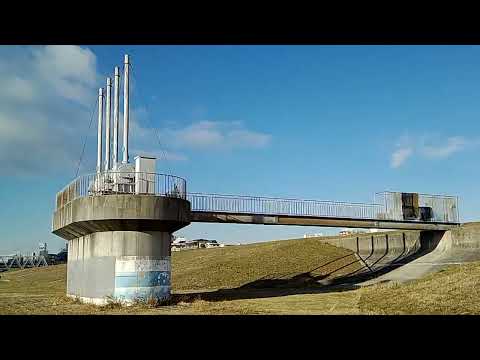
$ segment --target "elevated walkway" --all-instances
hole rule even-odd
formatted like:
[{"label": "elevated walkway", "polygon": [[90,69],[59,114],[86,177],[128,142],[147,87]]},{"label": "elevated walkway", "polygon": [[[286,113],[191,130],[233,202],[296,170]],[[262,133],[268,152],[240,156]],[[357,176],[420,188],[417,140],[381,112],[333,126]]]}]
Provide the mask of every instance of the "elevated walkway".
[{"label": "elevated walkway", "polygon": [[[308,200],[271,198],[225,195],[187,193],[187,199],[191,204],[191,222],[229,223],[248,224],[281,225],[363,228],[418,230],[447,230],[459,226],[456,198],[446,197],[435,196],[435,203],[433,209],[433,215],[428,219],[405,219],[399,210],[392,211],[387,205]],[[436,204],[443,199],[444,203]],[[432,199],[432,195],[424,195]],[[454,207],[449,211],[448,206]]]}]

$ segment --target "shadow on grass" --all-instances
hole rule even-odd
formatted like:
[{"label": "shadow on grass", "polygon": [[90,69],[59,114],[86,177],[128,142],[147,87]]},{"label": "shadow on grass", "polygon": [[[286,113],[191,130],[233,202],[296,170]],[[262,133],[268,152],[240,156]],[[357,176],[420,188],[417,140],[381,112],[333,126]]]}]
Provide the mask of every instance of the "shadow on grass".
[{"label": "shadow on grass", "polygon": [[[244,299],[253,299],[284,296],[300,294],[310,294],[330,292],[334,291],[338,292],[352,290],[359,287],[352,283],[348,284],[342,281],[336,281],[347,276],[351,273],[338,278],[332,278],[335,273],[348,267],[360,263],[353,253],[330,261],[303,273],[274,274],[265,276],[254,281],[245,284],[236,288],[226,289],[220,289],[213,291],[195,292],[180,294],[172,294],[171,300],[168,304],[176,304],[180,302],[193,302],[197,300],[212,301],[224,301]],[[321,270],[327,266],[332,267],[333,264],[334,269],[328,272],[319,274],[314,274],[315,271]],[[343,263],[336,267],[334,265],[337,261]],[[347,258],[352,258],[347,262]]]}]

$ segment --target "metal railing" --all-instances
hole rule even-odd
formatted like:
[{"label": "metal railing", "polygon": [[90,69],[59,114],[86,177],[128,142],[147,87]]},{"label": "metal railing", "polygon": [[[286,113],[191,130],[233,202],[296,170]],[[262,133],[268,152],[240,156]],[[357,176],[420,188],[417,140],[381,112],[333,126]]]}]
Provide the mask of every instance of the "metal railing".
[{"label": "metal railing", "polygon": [[87,196],[117,194],[145,194],[186,199],[186,180],[176,176],[163,174],[140,172],[108,172],[84,175],[75,179],[56,195],[56,209],[59,209],[77,198]]},{"label": "metal railing", "polygon": [[29,267],[34,267],[49,266],[48,261],[44,255],[33,255],[29,256],[25,255],[19,255],[0,255],[0,268],[6,269],[19,268],[23,269]]},{"label": "metal railing", "polygon": [[431,218],[405,219],[402,211],[401,192],[390,192],[376,193],[374,204],[310,200],[290,199],[263,197],[192,193],[186,194],[186,180],[173,175],[138,172],[106,172],[98,174],[89,174],[78,177],[57,194],[56,201],[56,209],[60,208],[77,198],[92,195],[125,194],[148,194],[186,199],[190,202],[192,211],[268,215],[277,215],[374,220],[411,221],[453,223],[459,223],[458,198],[451,196],[418,194],[419,207],[431,208]]},{"label": "metal railing", "polygon": [[459,223],[458,198],[451,196],[419,194],[419,206],[431,208],[431,218],[425,219],[420,218],[414,219],[405,219],[402,210],[401,193],[385,192],[376,194],[375,203],[371,204],[328,201],[291,199],[245,196],[192,193],[187,194],[187,199],[191,204],[191,211],[268,215],[278,215],[353,219],[374,220],[383,220],[417,222]]},{"label": "metal railing", "polygon": [[191,211],[237,213],[271,215],[281,215],[323,217],[360,219],[377,219],[379,213],[383,212],[383,206],[378,204],[351,203],[328,201],[307,200],[244,196],[224,195],[193,193],[189,193],[186,198],[191,204]]}]

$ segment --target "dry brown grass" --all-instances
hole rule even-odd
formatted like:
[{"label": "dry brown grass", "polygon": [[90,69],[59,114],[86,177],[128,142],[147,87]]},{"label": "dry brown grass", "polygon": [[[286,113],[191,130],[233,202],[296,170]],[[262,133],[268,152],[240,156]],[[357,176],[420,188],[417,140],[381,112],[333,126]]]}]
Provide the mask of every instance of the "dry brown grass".
[{"label": "dry brown grass", "polygon": [[220,248],[192,250],[176,252],[172,255],[172,278],[173,290],[197,290],[240,287],[241,286],[257,287],[272,286],[305,286],[305,283],[312,283],[318,280],[332,278],[351,273],[362,267],[352,252],[348,250],[323,243],[317,239],[294,239]]},{"label": "dry brown grass", "polygon": [[[348,265],[349,252],[324,244],[300,243],[286,240],[284,245],[277,242],[219,249],[211,249],[180,252],[173,255],[173,295],[170,301],[162,304],[138,303],[130,307],[120,306],[114,302],[102,307],[83,304],[65,296],[66,266],[62,265],[43,268],[20,270],[0,274],[0,314],[198,314],[480,314],[480,263],[456,266],[407,284],[399,285],[390,283],[375,285],[370,287],[343,291],[339,289],[326,292],[326,288],[314,286],[309,282],[292,283],[296,275],[308,273],[315,265],[328,263],[332,260],[341,259],[313,271],[313,275],[321,278],[339,268],[346,267],[330,275],[339,274],[359,265]],[[278,286],[268,287],[240,287],[262,277],[279,280],[282,276],[289,281]]]},{"label": "dry brown grass", "polygon": [[[261,297],[276,296],[275,288],[299,288],[316,285],[316,281],[343,275],[358,270],[361,266],[351,251],[324,244],[315,239],[299,239],[211,249],[206,249],[178,252],[173,254],[172,287],[175,295],[171,301],[160,304],[138,303],[131,307],[124,307],[112,300],[105,306],[83,305],[78,301],[66,297],[66,265],[61,265],[42,268],[19,270],[4,273],[0,282],[0,313],[7,314],[60,314],[83,313],[92,314],[119,313],[123,314],[136,313],[269,313],[268,307],[257,307],[252,299],[258,292],[255,288],[271,287],[269,292]],[[234,289],[243,286],[247,288],[234,291],[227,296],[219,292],[210,293],[205,291],[219,289]],[[182,290],[196,291],[196,294],[181,294]]]},{"label": "dry brown grass", "polygon": [[363,289],[360,305],[360,310],[367,313],[390,314],[480,314],[480,304],[478,300],[480,296],[480,262],[462,265],[455,265],[437,273],[431,274],[421,279],[402,285],[389,283]]}]

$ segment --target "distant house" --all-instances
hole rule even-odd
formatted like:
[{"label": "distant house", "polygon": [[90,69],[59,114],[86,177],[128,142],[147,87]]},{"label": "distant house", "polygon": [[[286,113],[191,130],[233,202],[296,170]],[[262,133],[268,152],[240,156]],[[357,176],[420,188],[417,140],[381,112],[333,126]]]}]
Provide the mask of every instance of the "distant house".
[{"label": "distant house", "polygon": [[205,243],[205,247],[207,248],[220,247],[220,245],[216,240],[212,240],[207,243]]},{"label": "distant house", "polygon": [[187,243],[187,248],[206,248],[219,246],[216,240],[200,239],[196,239],[188,242]]},{"label": "distant house", "polygon": [[306,238],[321,237],[323,236],[323,233],[307,234],[306,232],[303,237]]},{"label": "distant house", "polygon": [[339,234],[340,235],[342,236],[347,235],[357,234],[366,233],[366,231],[362,230],[354,230],[344,229],[340,231]]},{"label": "distant house", "polygon": [[175,237],[174,235],[173,241],[174,245],[176,243],[183,243],[187,241],[188,240],[184,237]]},{"label": "distant house", "polygon": [[216,240],[201,239],[189,240],[180,239],[182,240],[174,241],[172,244],[172,251],[187,250],[192,249],[209,248],[221,246],[220,245]]},{"label": "distant house", "polygon": [[173,242],[171,246],[172,251],[177,251],[185,248],[186,240],[182,239],[177,239],[174,241]]}]

